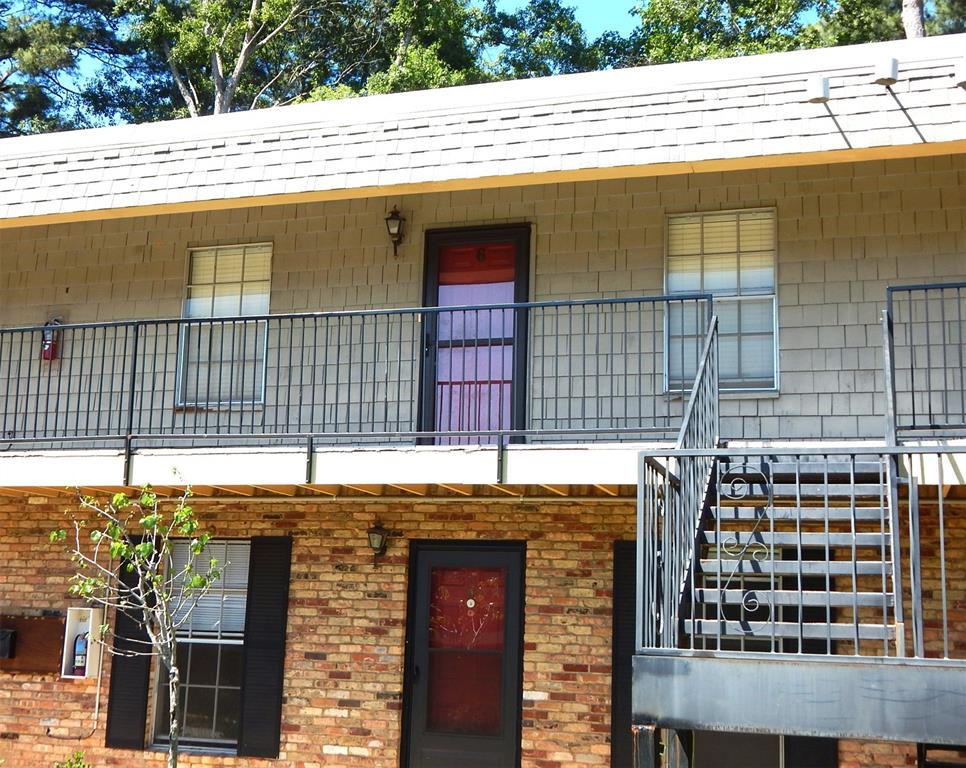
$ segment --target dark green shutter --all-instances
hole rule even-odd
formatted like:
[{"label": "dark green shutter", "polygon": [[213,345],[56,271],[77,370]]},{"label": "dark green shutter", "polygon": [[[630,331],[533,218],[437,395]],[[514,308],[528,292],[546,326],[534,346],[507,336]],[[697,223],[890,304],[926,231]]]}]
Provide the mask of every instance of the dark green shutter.
[{"label": "dark green shutter", "polygon": [[634,653],[636,613],[635,604],[636,582],[636,546],[634,541],[615,541],[613,564],[612,692],[611,715],[611,768],[630,768],[633,764],[633,743],[631,731],[632,717],[631,696],[632,674],[632,658]]},{"label": "dark green shutter", "polygon": [[[145,745],[146,717],[151,665],[151,655],[124,656],[131,651],[143,654],[151,651],[147,634],[140,625],[140,612],[130,616],[118,610],[115,621],[115,639],[110,680],[106,734],[106,747],[143,750]],[[120,574],[122,582],[127,586],[133,586],[137,577],[136,572],[127,572],[122,565]]]},{"label": "dark green shutter", "polygon": [[284,658],[292,541],[291,537],[256,537],[251,540],[251,547],[243,661],[240,728],[238,755],[274,758],[278,756],[280,740]]}]

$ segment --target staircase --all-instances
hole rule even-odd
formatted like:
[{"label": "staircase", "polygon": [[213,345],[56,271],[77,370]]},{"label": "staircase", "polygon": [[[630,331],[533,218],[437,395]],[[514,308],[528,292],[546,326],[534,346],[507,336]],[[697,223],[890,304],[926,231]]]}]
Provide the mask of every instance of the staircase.
[{"label": "staircase", "polygon": [[902,637],[897,635],[892,555],[893,535],[888,507],[888,465],[884,460],[843,460],[818,456],[787,457],[748,457],[754,463],[738,463],[730,459],[718,459],[711,471],[711,490],[698,532],[691,582],[682,599],[681,646],[692,649],[730,651],[895,656]]}]

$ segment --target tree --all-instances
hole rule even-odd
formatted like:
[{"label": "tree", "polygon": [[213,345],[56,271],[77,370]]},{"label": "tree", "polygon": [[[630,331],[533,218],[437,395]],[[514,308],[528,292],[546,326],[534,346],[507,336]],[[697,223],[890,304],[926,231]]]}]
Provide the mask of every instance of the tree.
[{"label": "tree", "polygon": [[630,59],[636,63],[661,63],[735,56],[792,50],[803,46],[799,36],[805,26],[803,20],[807,14],[820,9],[821,0],[651,0],[637,9],[642,23],[629,39]]},{"label": "tree", "polygon": [[115,12],[124,17],[130,43],[143,51],[144,69],[133,77],[137,84],[159,90],[168,89],[168,108],[172,113],[193,116],[288,103],[304,96],[321,83],[338,84],[365,70],[367,61],[382,39],[388,0],[115,0]]},{"label": "tree", "polygon": [[907,38],[920,38],[925,36],[923,0],[902,0],[902,6],[901,15],[903,27]]},{"label": "tree", "polygon": [[588,43],[583,28],[576,18],[574,9],[563,5],[560,0],[531,0],[522,8],[512,13],[502,12],[496,6],[495,0],[488,0],[485,9],[487,30],[486,43],[499,49],[496,60],[486,68],[497,79],[517,79],[596,70],[601,67],[601,47],[596,43]]},{"label": "tree", "polygon": [[[71,520],[70,528],[51,531],[50,541],[64,543],[77,572],[69,580],[68,593],[94,604],[123,613],[147,634],[147,642],[125,637],[126,644],[143,650],[116,651],[108,623],[92,630],[90,641],[100,643],[111,653],[157,656],[167,676],[169,716],[168,768],[176,768],[181,725],[180,684],[177,650],[177,630],[188,623],[198,602],[213,586],[228,565],[211,558],[202,560],[210,534],[201,532],[194,511],[189,505],[190,489],[176,499],[162,499],[147,486],[134,498],[121,493],[102,503],[91,497],[80,497],[78,511],[67,513]],[[190,539],[186,563],[176,566],[172,557],[172,543],[177,537]]]},{"label": "tree", "polygon": [[0,137],[67,127],[69,122],[59,108],[57,98],[61,86],[57,79],[58,74],[70,71],[75,67],[77,50],[84,46],[82,30],[68,22],[13,12],[13,4],[8,0],[0,0]]}]

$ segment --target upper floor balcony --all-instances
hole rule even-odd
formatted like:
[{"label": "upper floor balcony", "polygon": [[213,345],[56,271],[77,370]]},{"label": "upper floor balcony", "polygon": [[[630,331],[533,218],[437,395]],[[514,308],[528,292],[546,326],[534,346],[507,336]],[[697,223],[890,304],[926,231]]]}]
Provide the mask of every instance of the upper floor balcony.
[{"label": "upper floor balcony", "polygon": [[[516,449],[518,473],[550,444],[570,446],[607,443],[620,450],[598,460],[600,483],[633,482],[633,454],[628,445],[672,441],[680,428],[703,337],[713,312],[711,295],[693,294],[621,299],[482,304],[459,306],[33,326],[0,330],[0,427],[7,451],[7,473],[0,486],[19,480],[26,464],[11,464],[11,455],[60,455],[66,450],[123,461],[124,483],[147,480],[175,462],[183,474],[226,452],[238,451],[228,475],[265,474],[265,457],[302,455],[298,482],[376,481],[372,456],[387,457],[386,447],[409,448],[404,454],[432,456],[437,464],[420,472],[423,478],[446,479],[443,454],[479,464],[470,476],[513,483],[514,461],[506,461],[509,449]],[[560,482],[573,482],[575,467],[565,462],[549,473]],[[370,458],[347,469],[348,454],[361,451]],[[586,451],[577,451],[573,461],[586,467]],[[46,484],[73,482],[59,473]],[[400,469],[385,476],[413,480]],[[283,473],[293,483],[292,469]]]}]

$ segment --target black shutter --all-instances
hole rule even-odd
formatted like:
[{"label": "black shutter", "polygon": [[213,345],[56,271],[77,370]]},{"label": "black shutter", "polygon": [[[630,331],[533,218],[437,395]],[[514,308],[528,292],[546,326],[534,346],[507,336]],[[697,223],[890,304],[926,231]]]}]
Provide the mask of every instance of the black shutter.
[{"label": "black shutter", "polygon": [[613,577],[612,682],[611,724],[611,768],[630,768],[633,764],[633,741],[631,731],[632,718],[631,705],[632,663],[635,639],[636,546],[634,541],[614,541]]},{"label": "black shutter", "polygon": [[[149,646],[144,645],[148,640],[147,632],[139,625],[140,613],[130,616],[118,610],[115,621],[115,639],[110,680],[106,734],[106,747],[143,750],[145,746],[146,719],[151,663],[151,655],[130,656],[118,655],[128,652],[138,652],[142,654],[151,650]],[[122,563],[120,573],[121,581],[127,586],[133,586],[137,577],[137,572],[127,572]]]},{"label": "black shutter", "polygon": [[256,537],[251,540],[251,548],[245,632],[238,755],[275,758],[279,752],[283,682],[283,671],[292,543],[291,537]]}]

